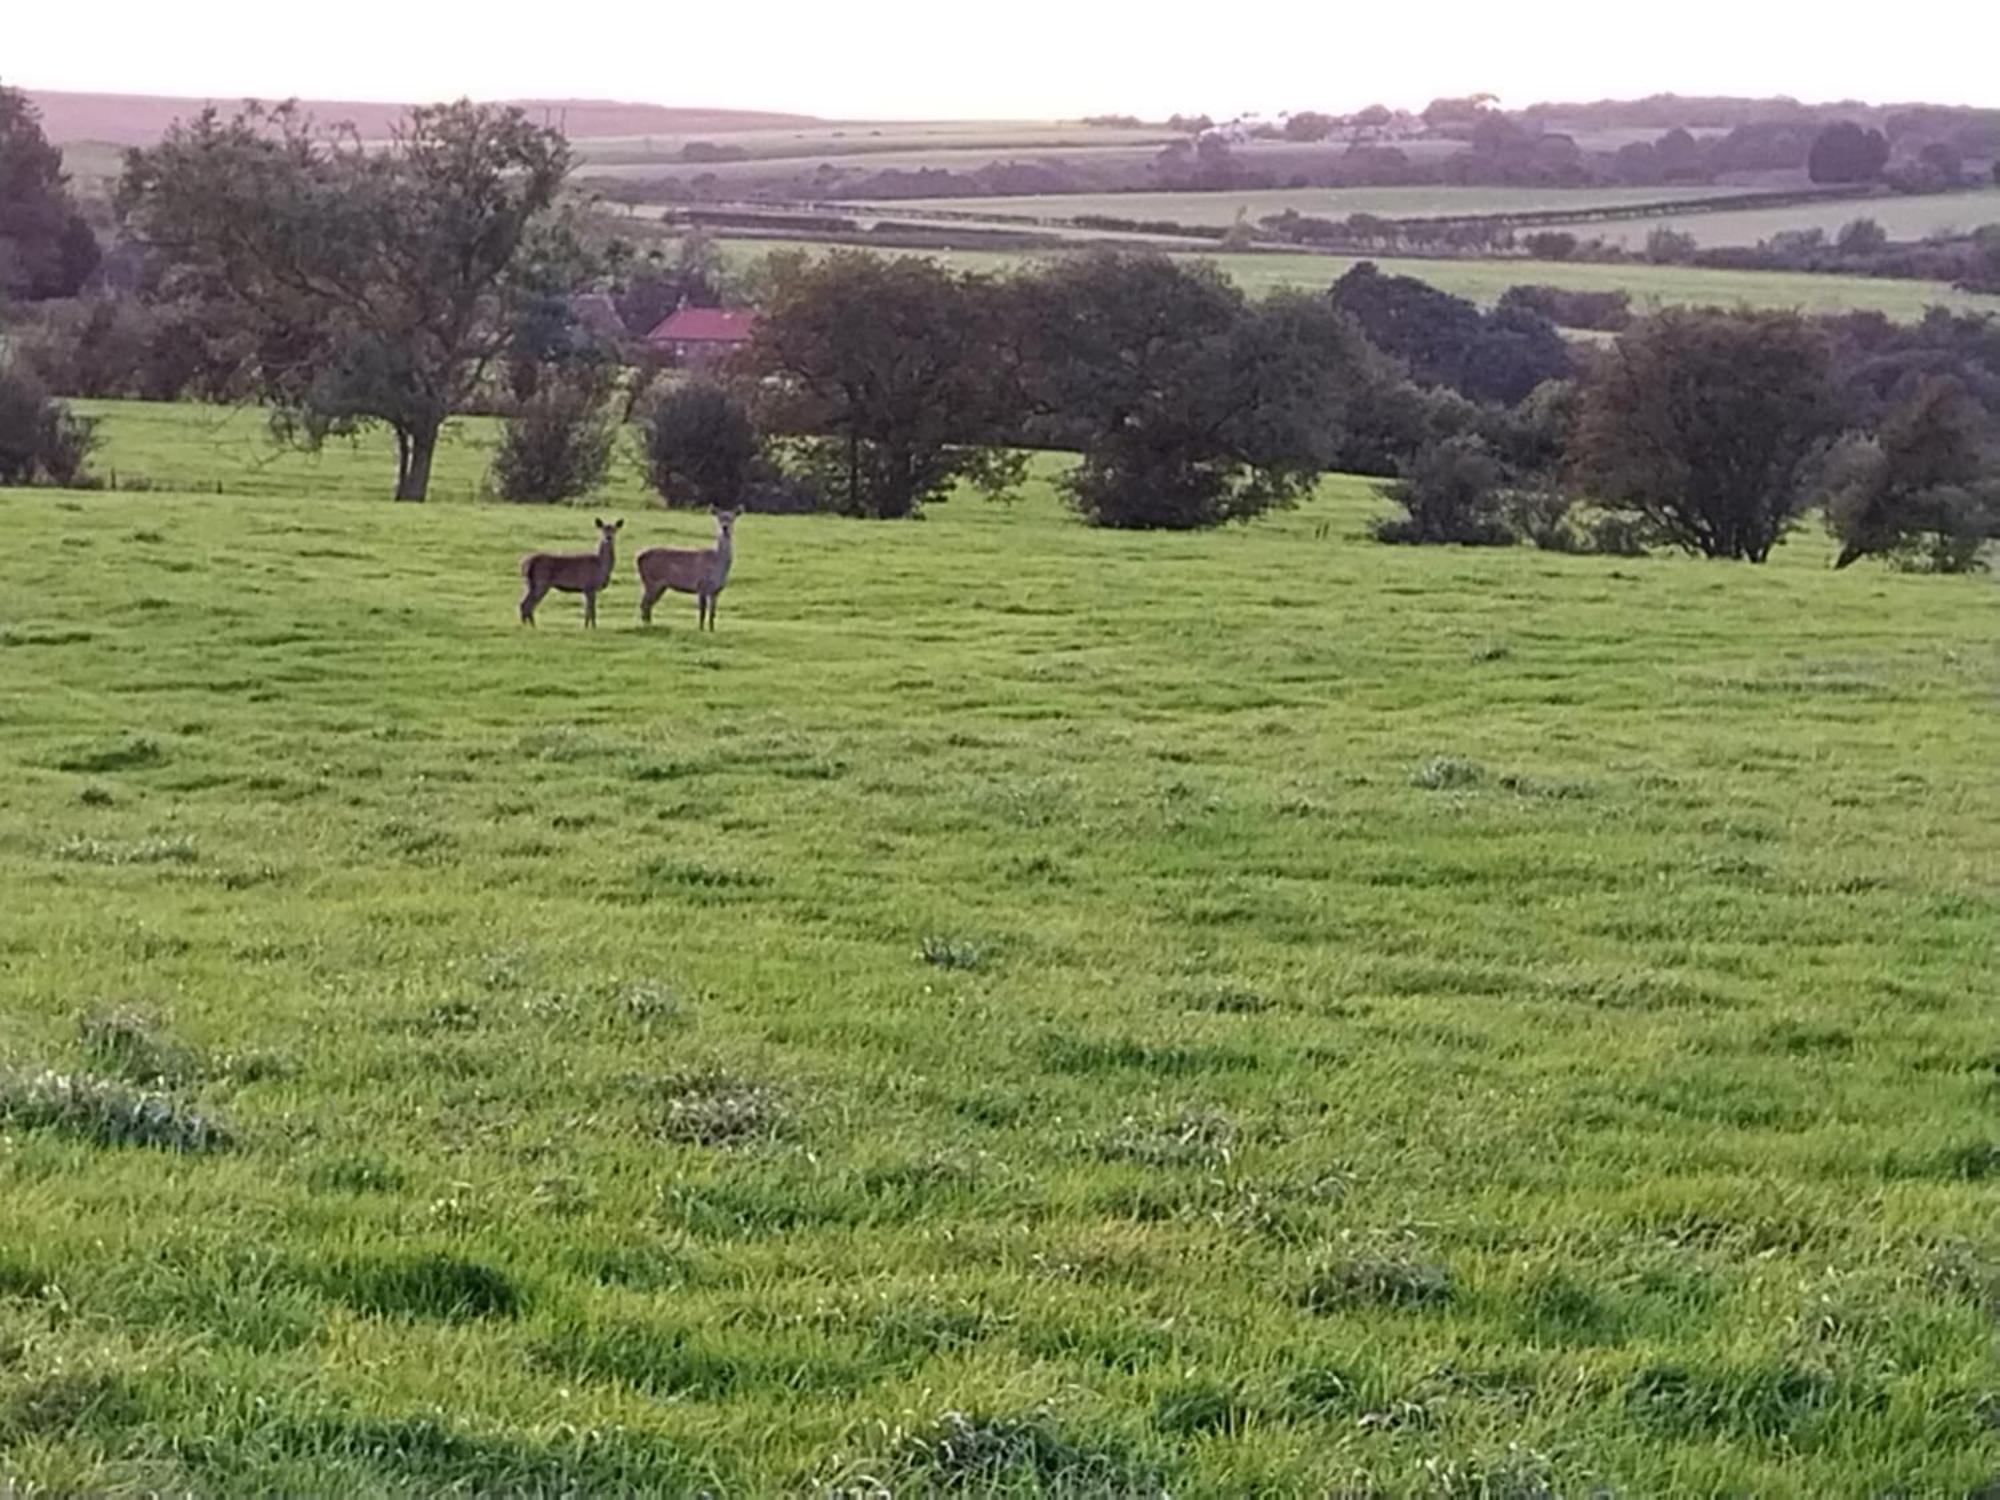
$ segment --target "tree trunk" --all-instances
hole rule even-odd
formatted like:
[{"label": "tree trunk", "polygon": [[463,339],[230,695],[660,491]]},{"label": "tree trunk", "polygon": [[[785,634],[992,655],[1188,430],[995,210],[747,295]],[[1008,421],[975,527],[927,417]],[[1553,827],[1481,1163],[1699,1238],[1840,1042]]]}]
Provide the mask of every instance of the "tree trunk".
[{"label": "tree trunk", "polygon": [[426,499],[439,428],[438,423],[398,431],[399,473],[395,498],[399,501],[422,501]]}]

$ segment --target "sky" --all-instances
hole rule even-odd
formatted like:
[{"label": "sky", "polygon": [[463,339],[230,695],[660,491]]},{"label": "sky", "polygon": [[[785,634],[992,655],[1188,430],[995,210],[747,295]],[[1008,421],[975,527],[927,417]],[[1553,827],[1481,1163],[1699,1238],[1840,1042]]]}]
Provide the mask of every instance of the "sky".
[{"label": "sky", "polygon": [[753,6],[605,0],[566,6],[505,0],[346,0],[307,7],[248,0],[95,0],[74,10],[40,0],[0,0],[0,82],[28,88],[238,98],[255,96],[410,102],[455,98],[589,98],[685,106],[772,109],[850,119],[1045,119],[1114,112],[1157,117],[1176,111],[1229,115],[1311,109],[1346,112],[1372,102],[1415,108],[1440,95],[1490,91],[1511,108],[1542,100],[1681,94],[1788,95],[1805,100],[1923,101],[2000,106],[2000,2],[1932,0],[1902,25],[1852,0],[1688,0],[1632,6],[1562,0],[1430,0],[1397,4],[1102,0],[761,0]]}]

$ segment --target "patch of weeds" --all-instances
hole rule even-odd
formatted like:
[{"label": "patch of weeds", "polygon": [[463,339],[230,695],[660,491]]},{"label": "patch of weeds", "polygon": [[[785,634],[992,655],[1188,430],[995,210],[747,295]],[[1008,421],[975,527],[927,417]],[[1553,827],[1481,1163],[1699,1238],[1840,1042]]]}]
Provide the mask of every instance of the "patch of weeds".
[{"label": "patch of weeds", "polygon": [[1427,790],[1457,790],[1468,789],[1482,783],[1486,774],[1484,768],[1475,762],[1454,756],[1435,756],[1417,766],[1410,775],[1410,785]]},{"label": "patch of weeds", "polygon": [[57,646],[86,643],[94,639],[94,633],[88,629],[75,627],[68,628],[0,627],[0,647],[9,648],[20,647]]},{"label": "patch of weeds", "polygon": [[1662,1432],[1686,1436],[1726,1433],[1767,1439],[1788,1436],[1811,1417],[1833,1403],[1836,1393],[1833,1380],[1822,1372],[1786,1363],[1698,1370],[1671,1364],[1655,1364],[1640,1371],[1626,1384],[1625,1407],[1635,1418]]},{"label": "patch of weeds", "polygon": [[1585,800],[1597,796],[1595,784],[1578,779],[1552,779],[1535,777],[1520,773],[1507,773],[1499,778],[1499,785],[1521,797],[1554,800]]},{"label": "patch of weeds", "polygon": [[1943,1152],[1937,1160],[1938,1175],[1955,1180],[1970,1182],[1983,1182],[2000,1178],[2000,1139],[1969,1143]]},{"label": "patch of weeds", "polygon": [[482,1263],[436,1252],[393,1256],[354,1257],[329,1264],[308,1273],[306,1278],[328,1296],[366,1315],[455,1322],[514,1317],[526,1302],[522,1291],[508,1275]]},{"label": "patch of weeds", "polygon": [[165,749],[156,739],[144,736],[130,736],[96,746],[77,749],[54,762],[55,769],[86,774],[100,774],[152,768],[164,764],[168,758]]},{"label": "patch of weeds", "polygon": [[1045,1038],[1040,1046],[1049,1066],[1060,1073],[1084,1074],[1130,1069],[1170,1076],[1182,1076],[1212,1070],[1258,1068],[1258,1059],[1252,1054],[1210,1047],[1155,1046],[1130,1039],[1106,1040],[1085,1040],[1059,1035]]},{"label": "patch of weeds", "polygon": [[85,836],[72,836],[63,840],[53,851],[55,858],[66,861],[116,866],[167,863],[191,863],[197,856],[193,838],[186,835],[150,837],[132,842],[107,841]]},{"label": "patch of weeds", "polygon": [[1596,1291],[1561,1268],[1546,1268],[1530,1278],[1521,1289],[1519,1307],[1523,1331],[1533,1339],[1590,1345],[1615,1340],[1620,1321],[1614,1308]]},{"label": "patch of weeds", "polygon": [[680,1019],[685,1012],[685,1004],[680,994],[672,988],[654,981],[637,981],[624,985],[616,994],[616,1005],[619,1012],[627,1019],[643,1026]]},{"label": "patch of weeds", "polygon": [[1510,1444],[1504,1453],[1489,1458],[1481,1457],[1461,1459],[1439,1456],[1427,1457],[1420,1465],[1427,1493],[1439,1500],[1559,1500],[1551,1463],[1546,1456],[1519,1444]]},{"label": "patch of weeds", "polygon": [[1984,1253],[1969,1244],[1953,1241],[1939,1246],[1933,1251],[1926,1269],[1926,1280],[1933,1289],[1945,1295],[1967,1301],[2000,1318],[2000,1256]]},{"label": "patch of weeds", "polygon": [[307,1175],[308,1187],[315,1192],[386,1193],[401,1192],[407,1185],[407,1175],[398,1167],[379,1156],[344,1156],[313,1164]]},{"label": "patch of weeds", "polygon": [[120,1084],[86,1074],[60,1074],[46,1071],[33,1074],[0,1074],[0,1126],[24,1129],[45,1129],[108,1146],[136,1145],[190,1153],[205,1153],[228,1149],[233,1143],[232,1134],[222,1123],[162,1094],[132,1091]]},{"label": "patch of weeds", "polygon": [[1314,1367],[1296,1372],[1285,1382],[1285,1391],[1290,1402],[1300,1409],[1316,1415],[1350,1410],[1359,1400],[1360,1382],[1349,1372],[1329,1367]]},{"label": "patch of weeds", "polygon": [[975,971],[986,967],[989,960],[989,950],[970,941],[939,935],[930,935],[923,939],[917,955],[924,962],[940,968],[968,971]]},{"label": "patch of weeds", "polygon": [[1161,1486],[1122,1445],[1083,1446],[1065,1434],[1047,1409],[1040,1409],[1018,1417],[947,1411],[927,1430],[905,1436],[891,1463],[896,1493],[1137,1497],[1162,1495]]},{"label": "patch of weeds", "polygon": [[1154,1408],[1152,1424],[1156,1431],[1183,1437],[1190,1437],[1207,1433],[1240,1431],[1251,1415],[1251,1409],[1239,1390],[1211,1385],[1197,1385],[1167,1394],[1159,1399]]},{"label": "patch of weeds", "polygon": [[1173,992],[1171,997],[1182,1009],[1222,1014],[1253,1014],[1273,1009],[1274,1002],[1264,994],[1250,988],[1225,984],[1208,987],[1190,987]]},{"label": "patch of weeds", "polygon": [[1327,1313],[1368,1306],[1415,1309],[1447,1306],[1456,1293],[1447,1267],[1420,1258],[1406,1248],[1387,1248],[1346,1254],[1325,1260],[1315,1271],[1298,1297],[1300,1304],[1314,1313]]},{"label": "patch of weeds", "polygon": [[97,1068],[143,1086],[174,1087],[194,1082],[201,1070],[199,1058],[192,1049],[168,1035],[152,1018],[132,1009],[119,1008],[86,1016],[80,1024],[81,1042],[86,1058]]},{"label": "patch of weeds", "polygon": [[771,882],[767,875],[699,863],[667,859],[655,859],[645,863],[640,872],[649,884],[685,887],[700,890],[749,889],[768,886]]},{"label": "patch of weeds", "polygon": [[424,1033],[461,1032],[477,1029],[482,1021],[482,1013],[475,1003],[461,999],[454,999],[437,1003],[412,1022],[414,1029]]},{"label": "patch of weeds", "polygon": [[1768,1026],[1759,1040],[1763,1049],[1798,1056],[1821,1054],[1844,1054],[1852,1051],[1855,1044],[1853,1034],[1845,1028],[1819,1025],[1786,1017]]},{"label": "patch of weeds", "polygon": [[1124,1160],[1157,1167],[1168,1166],[1225,1165],[1231,1159],[1239,1138],[1239,1130],[1232,1118],[1218,1111],[1189,1111],[1166,1121],[1143,1121],[1128,1114],[1117,1128],[1097,1143],[1096,1154],[1107,1160]]},{"label": "patch of weeds", "polygon": [[659,1087],[665,1101],[665,1113],[658,1129],[667,1140],[716,1147],[733,1147],[776,1139],[790,1127],[789,1111],[777,1090],[766,1083],[748,1080],[717,1069],[701,1069],[662,1080]]},{"label": "patch of weeds", "polygon": [[1469,657],[1474,663],[1481,663],[1505,660],[1512,656],[1512,649],[1506,642],[1494,641],[1481,644],[1474,648]]},{"label": "patch of weeds", "polygon": [[[60,1438],[89,1429],[102,1430],[129,1426],[141,1420],[141,1406],[127,1378],[112,1373],[86,1370],[65,1370],[10,1387],[0,1398],[0,1448],[34,1439]],[[0,1496],[11,1493],[5,1480],[0,1480]]]},{"label": "patch of weeds", "polygon": [[109,788],[93,784],[82,787],[78,795],[78,801],[85,806],[100,807],[113,805],[117,799]]}]

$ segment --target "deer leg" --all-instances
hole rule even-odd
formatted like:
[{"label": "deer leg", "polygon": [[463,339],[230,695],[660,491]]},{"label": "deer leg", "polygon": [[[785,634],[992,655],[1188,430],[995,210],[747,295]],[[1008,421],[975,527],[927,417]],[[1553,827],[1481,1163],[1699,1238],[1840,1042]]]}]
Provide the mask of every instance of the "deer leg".
[{"label": "deer leg", "polygon": [[645,591],[640,602],[640,611],[643,624],[650,624],[654,605],[659,597],[661,590],[650,586]]},{"label": "deer leg", "polygon": [[542,593],[529,583],[520,604],[519,609],[521,624],[529,626],[535,625],[534,612]]},{"label": "deer leg", "polygon": [[595,590],[585,590],[584,595],[584,628],[595,628]]}]

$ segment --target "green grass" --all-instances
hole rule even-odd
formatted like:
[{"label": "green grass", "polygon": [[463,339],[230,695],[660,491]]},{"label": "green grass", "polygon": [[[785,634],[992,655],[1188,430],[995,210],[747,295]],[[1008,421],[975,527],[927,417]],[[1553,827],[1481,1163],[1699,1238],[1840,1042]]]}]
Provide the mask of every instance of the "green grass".
[{"label": "green grass", "polygon": [[1873,218],[1896,240],[1918,240],[1937,235],[1965,234],[1983,225],[2000,224],[2000,188],[1955,193],[1911,196],[1892,195],[1868,200],[1796,205],[1777,209],[1708,212],[1584,226],[1577,232],[1641,248],[1651,230],[1664,226],[1692,234],[1702,246],[1753,245],[1783,231],[1820,228],[1831,240],[1843,226],[1859,218]]},{"label": "green grass", "polygon": [[[918,525],[746,517],[717,633],[636,625],[630,552],[707,528],[617,492],[595,506],[631,517],[598,632],[553,597],[534,633],[513,624],[520,551],[588,542],[587,511],[379,502],[392,462],[379,442],[308,465],[214,457],[248,493],[0,493],[0,1213],[0,1486],[31,1494],[802,1494],[815,1490],[1100,1495],[1965,1495],[1999,1477],[2000,1099],[1992,1010],[2000,825],[1991,671],[2000,631],[1991,581],[1830,570],[1823,538],[1803,532],[1768,567],[1380,547],[1362,539],[1367,487],[1338,479],[1301,512],[1207,537],[1092,533],[1037,488],[1012,508],[955,500]],[[120,467],[192,482],[216,430],[205,411],[109,408]],[[481,457],[461,436],[440,458],[445,495],[470,492]]]},{"label": "green grass", "polygon": [[[1584,290],[1626,290],[1640,311],[1669,304],[1792,308],[1815,314],[1874,310],[1901,321],[1915,321],[1930,307],[2000,314],[2000,296],[1964,293],[1942,283],[1806,273],[1745,272],[1644,264],[1621,265],[1517,259],[1468,260],[1271,253],[1205,254],[1254,296],[1288,288],[1323,289],[1361,259],[1372,259],[1383,271],[1416,277],[1458,295],[1491,305],[1511,286],[1528,282]],[[953,250],[918,252],[970,270],[1002,270],[1034,257],[1022,252]],[[729,257],[738,261],[777,249],[826,247],[734,238],[719,242]]]},{"label": "green grass", "polygon": [[1143,220],[1167,220],[1190,225],[1230,225],[1242,208],[1253,223],[1289,208],[1304,214],[1340,218],[1359,212],[1397,218],[1428,218],[1594,208],[1671,202],[1685,198],[1713,198],[1733,191],[1726,187],[1605,187],[1577,188],[1482,186],[1461,187],[1409,186],[1404,187],[1283,189],[1199,192],[1147,192],[920,199],[870,204],[885,214],[914,210],[948,210],[1004,217],[1073,218],[1079,215],[1104,215]]}]

